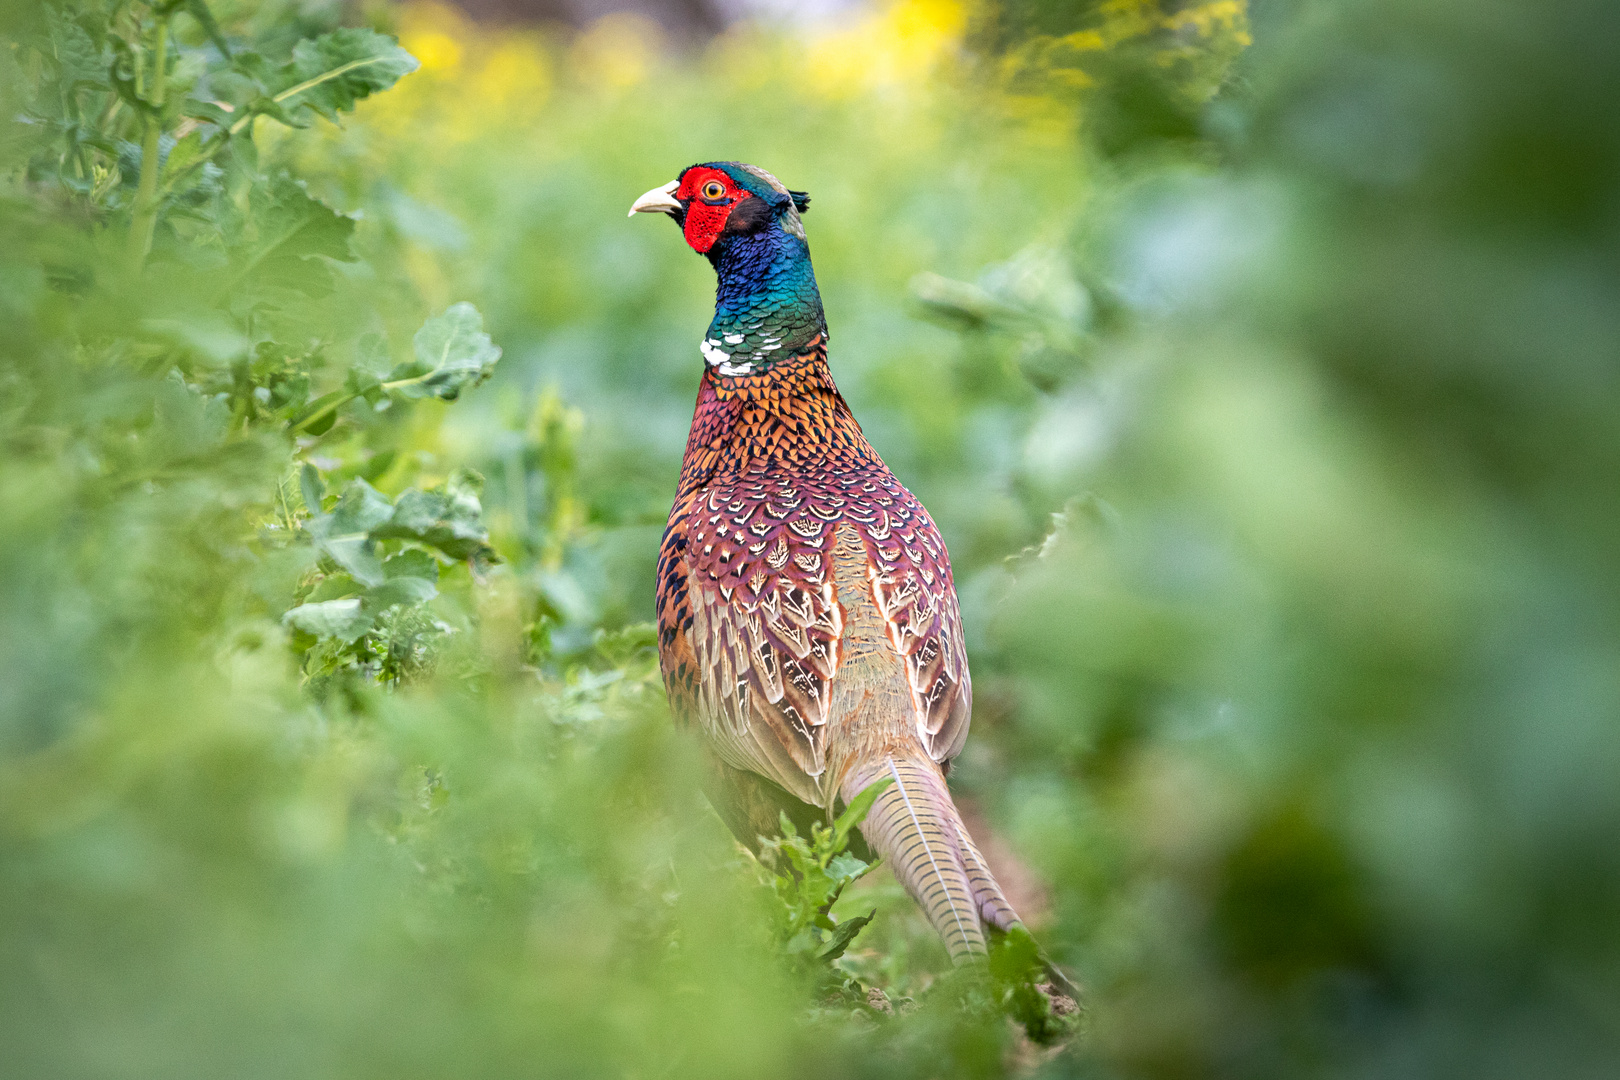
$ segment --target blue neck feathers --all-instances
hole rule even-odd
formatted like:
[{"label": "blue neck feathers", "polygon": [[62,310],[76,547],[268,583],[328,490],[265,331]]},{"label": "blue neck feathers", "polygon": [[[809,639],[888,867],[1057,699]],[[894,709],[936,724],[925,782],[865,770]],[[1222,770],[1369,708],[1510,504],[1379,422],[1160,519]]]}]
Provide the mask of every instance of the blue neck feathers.
[{"label": "blue neck feathers", "polygon": [[776,362],[804,351],[811,341],[826,334],[825,319],[807,245],[802,237],[791,233],[777,220],[755,233],[723,236],[708,255],[718,274],[715,314],[702,349],[706,360],[724,376],[764,372]]}]

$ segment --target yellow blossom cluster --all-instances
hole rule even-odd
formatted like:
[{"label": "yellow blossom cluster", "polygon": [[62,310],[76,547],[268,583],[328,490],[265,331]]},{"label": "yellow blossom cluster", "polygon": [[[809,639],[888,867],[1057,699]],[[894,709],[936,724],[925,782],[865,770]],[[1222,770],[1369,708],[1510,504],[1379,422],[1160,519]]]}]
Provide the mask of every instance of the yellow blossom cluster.
[{"label": "yellow blossom cluster", "polygon": [[830,98],[849,97],[876,89],[918,84],[934,72],[941,61],[959,50],[967,21],[967,10],[956,0],[902,0],[889,6],[871,11],[851,21],[851,25],[829,28],[809,41],[804,67],[813,90]]},{"label": "yellow blossom cluster", "polygon": [[538,116],[552,94],[556,64],[544,37],[538,33],[508,29],[488,30],[477,27],[457,10],[442,3],[426,2],[407,5],[401,15],[399,28],[401,44],[421,61],[421,71],[366,110],[367,120],[384,133],[397,133],[413,127],[420,133],[424,125],[434,129],[435,136],[451,143],[470,141],[491,128]]},{"label": "yellow blossom cluster", "polygon": [[1202,98],[1213,92],[1230,61],[1252,42],[1248,31],[1247,0],[1206,0],[1180,6],[1168,0],[1106,0],[1096,8],[1090,25],[1061,36],[1037,35],[1008,50],[999,63],[1004,83],[1016,91],[1042,95],[1064,90],[1084,90],[1095,85],[1094,63],[1101,54],[1125,48],[1146,49],[1156,67],[1173,71],[1173,81],[1192,98]]}]

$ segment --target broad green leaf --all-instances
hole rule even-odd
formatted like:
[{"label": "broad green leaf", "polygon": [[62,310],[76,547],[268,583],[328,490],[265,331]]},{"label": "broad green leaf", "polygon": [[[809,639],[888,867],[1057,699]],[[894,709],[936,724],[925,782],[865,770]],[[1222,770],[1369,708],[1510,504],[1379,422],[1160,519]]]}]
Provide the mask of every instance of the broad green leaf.
[{"label": "broad green leaf", "polygon": [[409,539],[436,549],[455,560],[470,560],[477,564],[493,562],[497,557],[487,541],[488,534],[481,520],[482,507],[477,494],[478,480],[476,474],[463,470],[452,476],[443,487],[424,491],[410,489],[399,495],[389,520],[371,527],[371,535],[378,539]]},{"label": "broad green leaf", "polygon": [[363,534],[349,534],[327,537],[320,541],[321,550],[357,580],[369,586],[379,584],[385,579],[381,564],[374,552],[374,546],[368,537]]},{"label": "broad green leaf", "polygon": [[48,45],[44,51],[58,66],[63,87],[70,90],[81,88],[107,89],[112,87],[109,73],[112,61],[111,51],[96,42],[82,25],[70,18],[59,8],[51,6],[45,9],[45,29]]},{"label": "broad green leaf", "polygon": [[363,480],[356,479],[347,486],[331,514],[318,517],[311,522],[309,530],[322,551],[357,580],[367,586],[378,586],[386,580],[384,569],[376,554],[372,531],[391,517],[395,510],[387,499]]},{"label": "broad green leaf", "polygon": [[379,612],[395,605],[412,605],[429,601],[437,595],[437,590],[433,583],[420,577],[401,576],[392,578],[369,590],[365,595],[365,604],[368,611]]},{"label": "broad green leaf", "polygon": [[301,259],[322,256],[341,261],[356,261],[349,243],[356,224],[353,219],[334,210],[308,194],[303,182],[281,175],[271,180],[256,221],[259,243],[254,255],[262,261],[267,256]]},{"label": "broad green leaf", "polygon": [[330,529],[335,534],[363,534],[374,530],[389,519],[395,512],[388,499],[363,480],[355,479],[346,486],[330,518]]},{"label": "broad green leaf", "polygon": [[408,550],[397,554],[385,560],[383,565],[385,574],[388,578],[410,577],[422,579],[429,582],[435,582],[439,579],[440,569],[438,561],[427,553],[419,550]]},{"label": "broad green leaf", "polygon": [[304,600],[305,604],[309,604],[355,596],[363,592],[364,588],[345,572],[326,576]]},{"label": "broad green leaf", "polygon": [[283,617],[284,623],[320,638],[335,638],[345,642],[355,641],[370,628],[375,615],[365,611],[360,598],[346,598],[302,605],[287,612]]},{"label": "broad green leaf", "polygon": [[453,401],[463,389],[479,384],[489,377],[503,352],[484,331],[482,316],[471,303],[461,302],[452,306],[442,315],[428,320],[413,338],[415,360],[397,368],[383,385],[384,390],[409,398],[435,397]]},{"label": "broad green leaf", "polygon": [[395,367],[386,340],[381,334],[367,333],[360,338],[356,346],[354,367],[359,369],[369,376],[379,380],[389,373]]},{"label": "broad green leaf", "polygon": [[335,122],[338,112],[352,110],[358,101],[387,88],[419,67],[419,62],[392,38],[364,28],[342,28],[315,39],[302,41],[294,49],[292,61],[282,69],[274,101],[285,106],[290,115],[305,108]]},{"label": "broad green leaf", "polygon": [[225,122],[233,133],[241,129],[258,111],[256,107],[272,101],[270,88],[280,80],[277,67],[256,51],[242,49],[233,54],[229,68],[211,73],[208,86],[215,99],[231,105],[231,111],[225,114]]},{"label": "broad green leaf", "polygon": [[233,252],[231,278],[221,287],[221,295],[229,295],[240,286],[266,286],[291,290],[310,296],[325,296],[333,287],[332,271],[322,260],[354,261],[356,257],[349,246],[356,222],[308,195],[302,183],[282,175],[254,186],[251,192],[249,213],[238,225],[240,243]]}]

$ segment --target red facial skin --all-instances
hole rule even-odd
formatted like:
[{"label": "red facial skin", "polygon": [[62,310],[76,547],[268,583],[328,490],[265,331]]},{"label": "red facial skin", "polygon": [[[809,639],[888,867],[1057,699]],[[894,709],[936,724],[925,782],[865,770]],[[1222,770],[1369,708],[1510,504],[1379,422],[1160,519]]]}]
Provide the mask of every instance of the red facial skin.
[{"label": "red facial skin", "polygon": [[[723,170],[709,167],[689,169],[682,177],[674,196],[687,206],[683,227],[684,236],[691,247],[699,253],[707,254],[721,235],[734,204],[751,194],[739,188]],[[714,205],[705,201],[701,191],[712,180],[724,186],[723,205]]]}]

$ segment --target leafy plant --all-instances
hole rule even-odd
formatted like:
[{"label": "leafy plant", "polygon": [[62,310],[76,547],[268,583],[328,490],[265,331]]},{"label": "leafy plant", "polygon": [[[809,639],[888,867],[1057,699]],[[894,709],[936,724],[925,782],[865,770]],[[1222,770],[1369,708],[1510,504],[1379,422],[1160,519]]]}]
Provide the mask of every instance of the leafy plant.
[{"label": "leafy plant", "polygon": [[865,788],[829,826],[813,823],[809,837],[801,836],[785,814],[780,817],[781,836],[761,840],[760,865],[773,871],[769,883],[779,904],[774,908],[776,941],[794,969],[811,976],[821,990],[866,1003],[863,989],[834,965],[873,915],[838,920],[831,910],[847,886],[873,870],[878,863],[867,863],[846,850],[851,831],[863,821],[877,797],[893,781],[885,779]]},{"label": "leafy plant", "polygon": [[1019,1024],[1034,1043],[1045,1046],[1061,1042],[1077,1033],[1082,1016],[1079,1002],[1067,995],[1072,989],[1044,956],[1035,940],[1025,928],[1016,925],[1010,932],[991,934],[989,958],[990,991],[994,1007]]},{"label": "leafy plant", "polygon": [[442,486],[424,491],[408,489],[392,501],[358,477],[350,482],[328,512],[320,512],[326,501],[318,469],[306,462],[300,476],[301,493],[311,516],[300,523],[299,539],[319,551],[320,564],[300,591],[301,602],[281,617],[295,632],[294,645],[304,656],[304,674],[323,689],[339,673],[357,674],[393,684],[426,668],[438,640],[455,629],[425,608],[436,595],[441,563],[466,562],[476,573],[498,561],[481,521],[480,477],[469,470],[458,471]]},{"label": "leafy plant", "polygon": [[[769,875],[768,884],[774,897],[774,941],[792,969],[814,985],[823,1013],[829,1005],[890,1014],[894,1007],[881,987],[868,987],[836,964],[876,913],[839,919],[831,910],[847,887],[877,868],[847,851],[850,833],[863,821],[877,797],[893,782],[885,779],[867,788],[828,826],[812,824],[809,836],[801,836],[785,814],[780,817],[781,835],[762,839],[759,864]],[[924,1000],[954,1000],[959,1008],[986,1016],[1007,1016],[1020,1025],[1032,1042],[1043,1046],[1060,1042],[1076,1033],[1080,1016],[1078,1004],[1064,992],[1072,989],[1041,952],[1033,937],[1021,926],[1008,932],[991,934],[989,964],[966,966],[927,990]]]},{"label": "leafy plant", "polygon": [[[291,423],[293,431],[320,435],[329,429],[341,408],[361,397],[375,408],[385,401],[399,401],[432,397],[453,402],[463,390],[487,380],[502,352],[483,330],[482,317],[471,303],[463,302],[451,306],[442,316],[429,320],[413,338],[414,358],[391,369],[375,369],[363,360],[350,369],[344,386],[310,403]],[[367,360],[379,356],[385,365],[388,359],[378,340],[373,337],[362,343]]]},{"label": "leafy plant", "polygon": [[[481,520],[480,479],[469,471],[390,499],[370,485],[394,463],[394,452],[348,438],[398,419],[400,410],[425,397],[449,401],[489,377],[500,355],[472,304],[457,303],[416,332],[410,359],[394,362],[383,333],[354,334],[354,322],[328,319],[321,304],[343,286],[338,266],[360,262],[352,245],[357,221],[313,197],[304,183],[283,169],[261,169],[254,127],[256,119],[302,128],[319,116],[331,121],[416,69],[418,62],[388,37],[368,29],[343,27],[313,37],[254,41],[223,28],[205,0],[108,3],[86,0],[44,4],[25,50],[44,77],[17,86],[36,132],[28,174],[73,208],[126,235],[127,269],[87,262],[85,288],[129,289],[149,304],[134,341],[83,343],[114,371],[133,362],[143,371],[166,371],[183,391],[229,421],[227,441],[280,443],[306,511],[293,514],[284,485],[267,489],[259,555],[291,566],[316,561],[279,615],[318,694],[340,673],[393,683],[421,671],[450,626],[431,611],[442,564],[466,563],[476,574],[497,561]],[[349,476],[341,494],[329,506],[318,461]],[[329,445],[359,458],[351,467],[330,456]],[[180,36],[188,19],[195,38]]]}]

